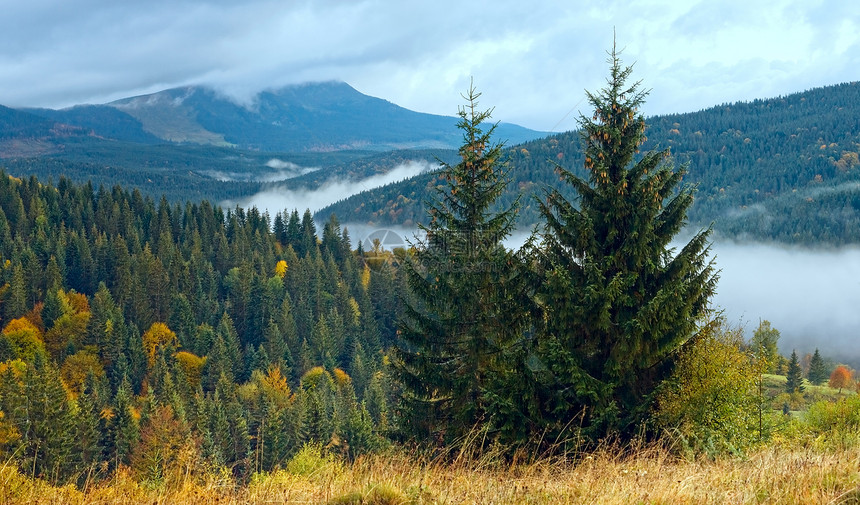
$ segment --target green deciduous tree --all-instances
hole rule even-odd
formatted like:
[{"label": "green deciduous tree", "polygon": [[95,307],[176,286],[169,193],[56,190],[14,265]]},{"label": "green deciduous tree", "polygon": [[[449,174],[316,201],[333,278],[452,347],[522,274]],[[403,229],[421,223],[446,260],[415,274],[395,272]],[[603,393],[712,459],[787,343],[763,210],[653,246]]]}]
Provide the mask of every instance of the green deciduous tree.
[{"label": "green deciduous tree", "polygon": [[623,67],[614,47],[609,57],[610,73],[605,89],[587,95],[595,114],[580,119],[588,181],[558,166],[562,179],[573,187],[579,201],[569,202],[560,191],[552,191],[540,207],[547,224],[538,258],[540,284],[536,300],[545,315],[536,356],[530,359],[546,394],[543,399],[545,416],[561,428],[578,414],[583,414],[582,426],[596,436],[618,430],[629,433],[644,416],[654,389],[671,369],[680,348],[696,331],[696,322],[706,312],[716,284],[716,274],[708,255],[710,230],[700,231],[677,251],[669,245],[685,224],[687,210],[693,202],[693,188],[680,185],[686,167],[675,170],[667,150],[637,154],[645,139],[645,121],[639,110],[647,93],[628,81],[633,67]]},{"label": "green deciduous tree", "polygon": [[757,387],[761,363],[742,351],[743,340],[741,329],[727,328],[722,320],[715,320],[706,325],[682,350],[673,374],[660,387],[653,418],[657,427],[664,430],[676,431],[689,448],[696,450],[733,450],[746,448],[757,439],[759,422]]},{"label": "green deciduous tree", "polygon": [[770,321],[766,320],[762,320],[755,331],[751,340],[750,345],[757,358],[765,361],[768,365],[768,370],[775,371],[779,364],[779,354],[777,346],[780,336],[780,332],[771,325]]},{"label": "green deciduous tree", "polygon": [[0,341],[4,342],[4,347],[8,350],[9,358],[18,358],[31,363],[38,356],[46,357],[46,350],[41,333],[38,328],[27,319],[23,318],[14,319],[7,324],[0,333]]}]

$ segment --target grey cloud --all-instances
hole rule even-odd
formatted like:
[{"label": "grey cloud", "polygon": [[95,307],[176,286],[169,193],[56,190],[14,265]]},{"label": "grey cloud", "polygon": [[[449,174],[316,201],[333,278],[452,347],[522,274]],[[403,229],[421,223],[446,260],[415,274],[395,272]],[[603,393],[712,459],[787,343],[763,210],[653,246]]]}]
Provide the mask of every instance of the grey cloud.
[{"label": "grey cloud", "polygon": [[[608,2],[600,4],[560,1],[531,4],[506,0],[495,2],[396,2],[383,0],[302,2],[252,0],[248,2],[200,1],[118,3],[99,0],[71,1],[4,2],[4,29],[0,34],[0,63],[5,71],[0,87],[0,104],[18,106],[63,106],[84,102],[100,102],[187,84],[214,84],[241,102],[259,90],[309,80],[343,80],[372,95],[423,112],[452,114],[460,101],[459,96],[473,76],[485,95],[483,104],[496,107],[496,119],[549,130],[580,102],[584,90],[603,86],[605,50],[611,46],[614,28],[626,62],[639,61],[635,75],[656,91],[648,112],[696,110],[719,103],[798,91],[816,85],[856,79],[858,30],[848,30],[847,41],[832,36],[844,22],[857,24],[859,13],[845,2],[826,1],[817,5],[801,2],[761,5],[754,2],[700,2],[687,9],[672,1]],[[736,48],[717,45],[692,53],[693,43],[732,30],[754,47],[760,37],[772,36],[785,20],[785,30],[802,24],[817,30],[813,43],[793,53],[770,54],[756,67],[739,53],[734,64],[725,60]],[[569,118],[556,129],[569,129],[577,126]]]}]

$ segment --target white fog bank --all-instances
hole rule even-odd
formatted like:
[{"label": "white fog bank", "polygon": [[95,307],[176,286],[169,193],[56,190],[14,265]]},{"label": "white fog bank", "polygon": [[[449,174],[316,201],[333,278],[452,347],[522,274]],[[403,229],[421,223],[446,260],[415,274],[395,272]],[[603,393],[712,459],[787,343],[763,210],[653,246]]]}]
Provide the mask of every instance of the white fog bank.
[{"label": "white fog bank", "polygon": [[376,175],[360,180],[342,180],[330,179],[315,189],[301,189],[295,190],[276,186],[239,201],[223,201],[222,206],[229,208],[238,205],[245,208],[255,207],[261,211],[267,211],[272,215],[285,209],[291,210],[296,209],[301,213],[307,208],[313,212],[360,192],[407,179],[439,167],[425,160],[404,162],[383,174]]},{"label": "white fog bank", "polygon": [[[716,268],[720,270],[716,295],[712,299],[713,307],[722,311],[730,324],[744,326],[746,339],[750,338],[761,320],[769,320],[781,334],[779,349],[787,356],[795,348],[800,356],[817,348],[828,358],[860,366],[860,248],[850,247],[828,250],[820,250],[765,244],[719,241],[712,245]],[[415,230],[398,227],[374,228],[349,222],[348,226],[354,247],[359,242],[374,238],[381,238],[383,247],[390,248],[405,245],[407,239],[414,241]],[[518,231],[505,242],[508,247],[520,247],[529,234]],[[673,245],[679,249],[681,243]]]},{"label": "white fog bank", "polygon": [[717,267],[721,270],[717,293],[713,300],[714,305],[724,309],[728,321],[744,323],[748,339],[763,318],[769,320],[781,333],[780,350],[788,355],[795,347],[800,355],[818,348],[826,355],[838,361],[857,361],[860,357],[860,261],[860,249],[853,247],[826,251],[758,244],[739,244],[724,242],[713,245]]}]

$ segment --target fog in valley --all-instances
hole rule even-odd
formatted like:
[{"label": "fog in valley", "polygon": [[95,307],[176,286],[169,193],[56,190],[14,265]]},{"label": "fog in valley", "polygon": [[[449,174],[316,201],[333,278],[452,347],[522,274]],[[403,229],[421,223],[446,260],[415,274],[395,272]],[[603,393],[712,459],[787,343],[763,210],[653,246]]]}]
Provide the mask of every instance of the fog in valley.
[{"label": "fog in valley", "polygon": [[[780,332],[779,349],[786,356],[796,349],[800,357],[818,348],[826,358],[860,367],[860,248],[855,247],[825,250],[817,250],[769,244],[718,241],[712,244],[712,253],[720,270],[717,291],[712,300],[713,307],[722,312],[730,325],[744,328],[745,339],[749,339],[762,320],[768,320]],[[366,251],[374,238],[379,238],[382,246],[387,249],[404,245],[408,240],[414,243],[416,230],[399,227],[375,228],[353,223],[346,223],[355,247],[360,240]],[[528,233],[515,233],[506,242],[507,247],[520,247],[528,237]]]},{"label": "fog in valley", "polygon": [[[398,165],[387,172],[358,180],[344,180],[330,179],[316,189],[290,189],[276,184],[269,188],[248,198],[238,201],[226,201],[221,204],[228,208],[238,205],[245,208],[255,207],[262,211],[266,210],[272,215],[285,209],[298,209],[300,215],[307,208],[313,212],[348,197],[361,192],[416,176],[424,172],[438,168],[438,164],[422,160],[415,160]],[[298,167],[278,159],[279,163],[273,167],[271,161],[269,167],[300,175],[302,171],[293,167]],[[265,181],[273,180],[270,176]]]},{"label": "fog in valley", "polygon": [[[801,356],[818,348],[824,355],[838,361],[860,365],[860,347],[857,340],[860,335],[860,248],[815,249],[756,243],[741,243],[717,239],[711,247],[720,276],[717,292],[712,301],[715,308],[722,310],[729,323],[744,326],[746,338],[750,338],[761,320],[768,320],[781,332],[780,349],[786,356],[795,348]],[[402,164],[388,172],[358,181],[344,181],[330,180],[315,190],[292,190],[276,186],[240,202],[225,202],[230,206],[256,207],[273,214],[284,209],[317,210],[359,192],[401,180],[435,168],[435,164],[421,160]],[[374,239],[379,239],[382,247],[389,250],[415,241],[416,230],[400,227],[370,227],[365,224],[341,223],[348,229],[354,248],[361,242],[366,251],[371,247]],[[520,247],[527,237],[528,233],[518,232],[505,241],[508,247]],[[270,168],[293,174],[305,172],[301,167],[273,163]]]},{"label": "fog in valley", "polygon": [[279,182],[319,170],[321,167],[304,167],[288,161],[284,161],[277,158],[273,158],[265,163],[264,167],[258,167],[258,169],[253,171],[230,171],[208,170],[201,171],[202,174],[223,182],[238,181],[275,182]]},{"label": "fog in valley", "polygon": [[[718,240],[712,244],[711,252],[720,271],[717,292],[711,304],[723,313],[730,325],[743,327],[746,339],[751,338],[761,320],[768,320],[781,334],[779,349],[788,356],[794,348],[801,357],[817,348],[828,358],[860,367],[860,270],[860,247],[818,250],[759,243],[741,243]],[[387,249],[404,245],[407,240],[415,242],[415,230],[398,227],[375,228],[360,224],[346,223],[355,247],[360,240],[367,251],[373,238],[379,238],[382,246]],[[528,237],[527,233],[517,232],[506,240],[507,247],[520,247]],[[680,250],[680,243],[674,246]]]},{"label": "fog in valley", "polygon": [[860,249],[854,247],[829,250],[815,250],[774,245],[716,242],[712,249],[716,257],[716,265],[721,270],[717,293],[713,300],[714,305],[723,309],[728,320],[745,325],[747,338],[751,337],[761,320],[768,319],[781,333],[779,344],[781,352],[786,355],[796,348],[800,356],[817,348],[826,356],[838,361],[860,365],[860,347],[857,342],[860,335]]}]

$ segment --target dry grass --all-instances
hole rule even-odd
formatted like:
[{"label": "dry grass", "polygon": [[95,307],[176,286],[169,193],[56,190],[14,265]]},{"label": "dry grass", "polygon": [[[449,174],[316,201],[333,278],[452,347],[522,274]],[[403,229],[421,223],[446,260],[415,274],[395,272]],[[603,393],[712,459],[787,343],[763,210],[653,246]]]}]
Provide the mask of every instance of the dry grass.
[{"label": "dry grass", "polygon": [[185,483],[180,489],[148,489],[138,484],[125,472],[111,480],[80,491],[70,487],[52,487],[22,476],[9,466],[0,470],[0,503],[43,504],[100,504],[129,503],[165,504],[271,504],[275,503],[390,504],[699,504],[799,504],[860,503],[860,448],[832,451],[804,448],[768,447],[745,458],[691,461],[675,458],[663,449],[644,448],[628,456],[620,456],[610,449],[599,450],[575,463],[543,461],[537,463],[505,465],[496,462],[478,461],[447,463],[420,460],[400,452],[364,457],[351,464],[327,463],[310,472],[294,473],[283,471],[256,477],[248,486],[237,488],[227,481],[214,479],[204,483]]}]

